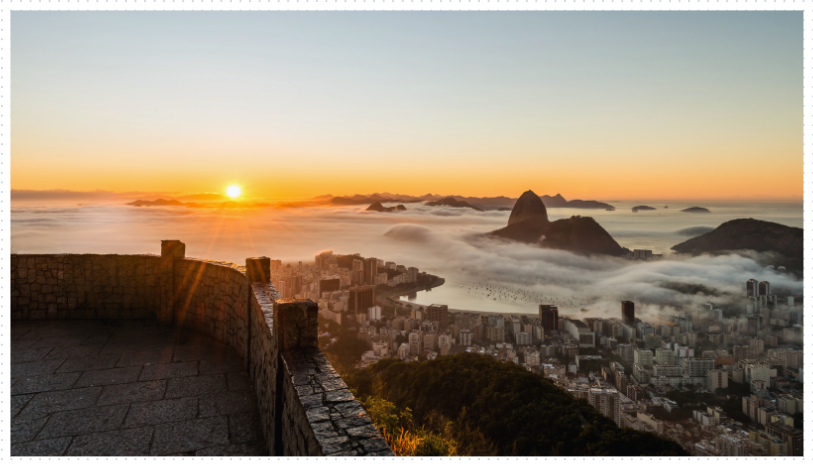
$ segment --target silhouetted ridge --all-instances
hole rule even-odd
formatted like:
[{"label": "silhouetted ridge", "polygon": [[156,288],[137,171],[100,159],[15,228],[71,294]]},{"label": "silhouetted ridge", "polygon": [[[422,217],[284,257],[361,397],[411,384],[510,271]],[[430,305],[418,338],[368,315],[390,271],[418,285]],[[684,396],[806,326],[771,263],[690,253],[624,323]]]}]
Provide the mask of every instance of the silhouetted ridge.
[{"label": "silhouetted ridge", "polygon": [[751,250],[763,253],[771,253],[779,256],[778,259],[785,262],[770,265],[784,265],[789,270],[798,272],[802,270],[803,254],[803,229],[754,219],[737,219],[723,223],[712,231],[690,239],[672,247],[675,252],[697,255],[705,253],[716,253],[739,250]]},{"label": "silhouetted ridge", "polygon": [[545,205],[536,194],[529,190],[520,197],[512,210],[506,227],[492,232],[488,235],[514,241],[532,244],[536,243],[544,247],[593,254],[603,254],[615,256],[622,256],[628,251],[623,248],[593,218],[576,216],[566,219],[549,222]]},{"label": "silhouetted ridge", "polygon": [[508,224],[509,226],[516,223],[531,219],[543,219],[546,224],[548,220],[547,211],[543,202],[533,191],[529,190],[522,194],[515,204],[509,217]]},{"label": "silhouetted ridge", "polygon": [[692,207],[685,209],[681,210],[681,212],[694,213],[709,213],[711,212],[707,209],[702,207],[700,207],[694,206],[696,207]]},{"label": "silhouetted ridge", "polygon": [[402,205],[398,205],[394,207],[384,207],[379,201],[370,205],[365,211],[387,212],[391,212],[406,211],[407,209]]},{"label": "silhouetted ridge", "polygon": [[470,208],[474,210],[482,212],[484,210],[465,201],[460,201],[452,197],[448,197],[435,201],[426,202],[426,206],[444,206],[464,208]]}]

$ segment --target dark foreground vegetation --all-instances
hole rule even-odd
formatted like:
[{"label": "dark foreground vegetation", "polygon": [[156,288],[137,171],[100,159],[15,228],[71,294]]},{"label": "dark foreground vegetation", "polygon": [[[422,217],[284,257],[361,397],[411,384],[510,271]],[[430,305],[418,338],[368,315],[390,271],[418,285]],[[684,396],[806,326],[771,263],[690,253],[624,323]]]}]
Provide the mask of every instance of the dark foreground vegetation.
[{"label": "dark foreground vegetation", "polygon": [[676,443],[662,437],[629,429],[619,429],[612,420],[601,415],[583,400],[577,400],[545,378],[513,364],[506,364],[485,356],[464,353],[438,358],[432,361],[406,363],[392,359],[384,360],[346,377],[347,384],[353,389],[396,453],[400,455],[567,455],[582,456],[599,455],[632,456],[683,455],[688,454]]}]

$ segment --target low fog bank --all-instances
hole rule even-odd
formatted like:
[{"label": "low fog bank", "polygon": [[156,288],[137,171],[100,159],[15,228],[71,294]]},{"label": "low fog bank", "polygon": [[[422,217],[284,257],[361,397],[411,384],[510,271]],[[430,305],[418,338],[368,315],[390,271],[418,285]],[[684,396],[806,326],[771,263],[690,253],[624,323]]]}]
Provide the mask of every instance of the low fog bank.
[{"label": "low fog bank", "polygon": [[[507,294],[543,299],[560,306],[563,313],[575,313],[583,317],[618,317],[621,300],[636,301],[636,315],[653,322],[660,314],[692,310],[710,302],[722,306],[742,306],[745,282],[752,278],[770,281],[774,289],[801,292],[802,282],[789,275],[778,274],[757,264],[763,258],[734,255],[690,257],[673,255],[656,262],[633,262],[618,258],[580,256],[571,253],[490,239],[481,235],[504,226],[510,212],[476,212],[472,210],[409,204],[407,212],[391,213],[364,212],[365,206],[335,208],[228,210],[203,210],[180,208],[139,208],[117,205],[46,207],[27,207],[17,203],[12,208],[12,253],[160,253],[160,239],[179,239],[187,243],[187,255],[243,263],[246,257],[263,255],[287,261],[312,261],[317,251],[329,249],[339,254],[357,253],[420,268],[448,279],[446,287],[469,288],[487,283]],[[681,230],[698,227],[696,218],[675,216],[666,226],[651,217],[627,215],[607,220],[595,216],[623,246],[633,248],[655,243],[665,249],[686,239]],[[534,313],[537,307],[530,303],[526,312]],[[551,218],[562,217],[554,211]]]}]

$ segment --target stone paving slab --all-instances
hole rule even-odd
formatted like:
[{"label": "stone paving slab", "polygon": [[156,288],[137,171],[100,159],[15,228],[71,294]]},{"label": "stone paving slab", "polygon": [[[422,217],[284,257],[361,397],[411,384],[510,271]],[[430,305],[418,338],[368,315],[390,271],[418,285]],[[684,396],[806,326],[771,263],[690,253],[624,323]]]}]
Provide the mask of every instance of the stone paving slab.
[{"label": "stone paving slab", "polygon": [[151,449],[152,455],[159,455],[195,451],[217,445],[228,445],[228,422],[226,416],[212,418],[198,419],[177,423],[156,425],[155,439]]},{"label": "stone paving slab", "polygon": [[254,391],[242,360],[229,348],[206,336],[164,326],[153,321],[13,321],[11,327],[11,455],[16,456],[78,456],[165,455],[219,456],[267,455]]},{"label": "stone paving slab", "polygon": [[87,371],[81,374],[73,387],[83,387],[100,386],[131,383],[137,381],[142,370],[140,367],[132,367],[116,368],[108,369]]},{"label": "stone paving slab", "polygon": [[15,395],[45,392],[59,390],[66,390],[72,388],[80,377],[81,373],[65,373],[61,374],[43,374],[19,377],[11,389],[11,394]]}]

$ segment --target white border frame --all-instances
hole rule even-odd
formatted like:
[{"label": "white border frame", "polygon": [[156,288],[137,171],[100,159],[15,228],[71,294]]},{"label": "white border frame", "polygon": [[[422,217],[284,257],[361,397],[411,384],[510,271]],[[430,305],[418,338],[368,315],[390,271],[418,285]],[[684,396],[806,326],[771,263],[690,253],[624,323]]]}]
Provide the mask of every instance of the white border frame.
[{"label": "white border frame", "polygon": [[[674,462],[676,458],[571,457],[417,458],[408,459],[312,457],[256,458],[132,457],[101,458],[91,457],[10,457],[9,372],[10,359],[9,314],[9,281],[7,276],[10,250],[10,115],[10,53],[11,11],[260,11],[321,11],[344,10],[393,11],[518,11],[541,10],[578,11],[761,11],[791,10],[804,12],[803,24],[804,122],[804,220],[805,276],[804,293],[808,298],[804,305],[805,315],[813,312],[813,288],[808,272],[813,264],[810,254],[813,250],[813,217],[807,213],[813,212],[813,181],[809,176],[813,171],[813,159],[809,144],[813,135],[810,91],[813,86],[811,67],[813,0],[509,0],[154,0],[0,0],[0,396],[0,465],[4,461],[27,464],[52,463],[94,464],[105,463],[143,463],[162,464],[179,462],[196,464],[220,462],[257,463],[267,461],[344,464],[357,459],[365,462],[398,461],[459,463],[468,462],[482,464],[486,462],[515,463],[552,462],[574,465],[629,461]],[[737,457],[701,457],[681,458],[680,461],[704,462],[793,462],[800,464],[813,456],[813,417],[807,416],[804,431],[804,457],[747,458]],[[813,334],[810,325],[804,329],[805,353],[810,352]],[[806,401],[813,399],[809,383],[804,389]],[[809,375],[813,359],[807,357],[804,368]]]}]

